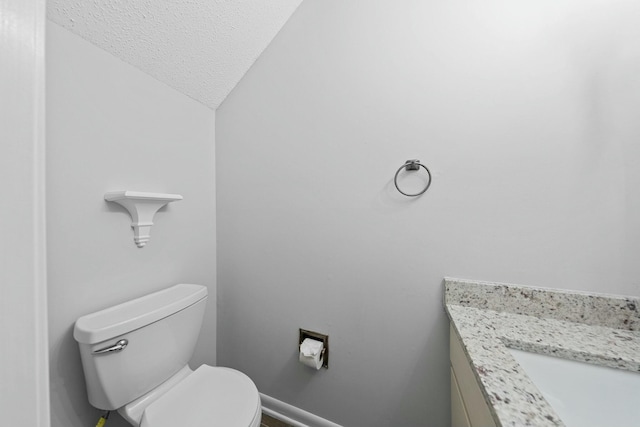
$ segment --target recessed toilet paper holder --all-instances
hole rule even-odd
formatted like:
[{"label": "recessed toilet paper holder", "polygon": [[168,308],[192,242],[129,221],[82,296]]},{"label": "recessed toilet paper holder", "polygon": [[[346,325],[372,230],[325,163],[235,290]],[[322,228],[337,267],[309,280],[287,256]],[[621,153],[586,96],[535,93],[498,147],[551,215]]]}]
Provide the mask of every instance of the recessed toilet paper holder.
[{"label": "recessed toilet paper holder", "polygon": [[300,347],[303,341],[308,338],[323,342],[323,348],[321,353],[321,357],[323,361],[322,368],[328,369],[329,346],[328,341],[330,336],[312,331],[299,328],[299,340],[298,351],[300,351]]}]

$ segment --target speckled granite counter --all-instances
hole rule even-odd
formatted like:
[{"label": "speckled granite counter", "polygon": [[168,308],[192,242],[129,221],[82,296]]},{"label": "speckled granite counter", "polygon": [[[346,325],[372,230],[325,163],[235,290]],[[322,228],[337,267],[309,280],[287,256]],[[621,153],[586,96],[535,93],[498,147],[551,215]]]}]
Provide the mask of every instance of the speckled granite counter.
[{"label": "speckled granite counter", "polygon": [[504,426],[564,426],[562,422],[507,349],[517,349],[633,371],[640,371],[640,298],[612,296],[514,285],[470,281],[445,278],[445,306],[454,328],[462,340],[464,350],[497,425]]}]

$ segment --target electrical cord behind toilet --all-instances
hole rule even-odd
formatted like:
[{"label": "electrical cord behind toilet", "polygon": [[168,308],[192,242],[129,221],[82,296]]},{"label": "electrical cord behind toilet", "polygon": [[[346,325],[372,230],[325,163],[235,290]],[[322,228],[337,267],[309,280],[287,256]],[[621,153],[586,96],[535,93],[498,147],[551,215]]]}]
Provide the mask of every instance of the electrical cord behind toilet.
[{"label": "electrical cord behind toilet", "polygon": [[106,413],[101,416],[96,425],[96,427],[103,427],[108,419],[110,414],[110,411],[107,411]]}]

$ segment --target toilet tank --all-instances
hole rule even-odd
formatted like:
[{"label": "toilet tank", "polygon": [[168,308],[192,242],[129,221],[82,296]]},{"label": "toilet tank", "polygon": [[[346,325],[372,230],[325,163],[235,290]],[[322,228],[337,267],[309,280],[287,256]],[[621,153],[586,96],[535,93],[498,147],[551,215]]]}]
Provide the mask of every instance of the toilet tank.
[{"label": "toilet tank", "polygon": [[[79,318],[75,323],[74,336],[79,345],[89,400],[93,406],[106,410],[117,409],[152,390],[187,365],[194,351],[202,323],[207,297],[207,287],[191,284],[179,284],[168,288]],[[122,349],[116,345],[126,339],[126,346]],[[98,352],[115,346],[117,350]]]}]

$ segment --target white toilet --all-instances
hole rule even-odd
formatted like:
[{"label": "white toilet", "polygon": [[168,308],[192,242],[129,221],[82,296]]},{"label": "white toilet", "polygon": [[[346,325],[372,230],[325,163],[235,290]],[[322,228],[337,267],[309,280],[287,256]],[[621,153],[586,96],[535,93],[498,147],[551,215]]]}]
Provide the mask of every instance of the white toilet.
[{"label": "white toilet", "polygon": [[261,419],[261,404],[258,391],[251,379],[241,372],[232,369],[202,365],[193,372],[188,365],[200,331],[207,298],[207,288],[199,285],[181,284],[80,318],[75,322],[74,337],[79,344],[89,400],[92,405],[103,410],[116,410],[135,427],[259,427]]}]

